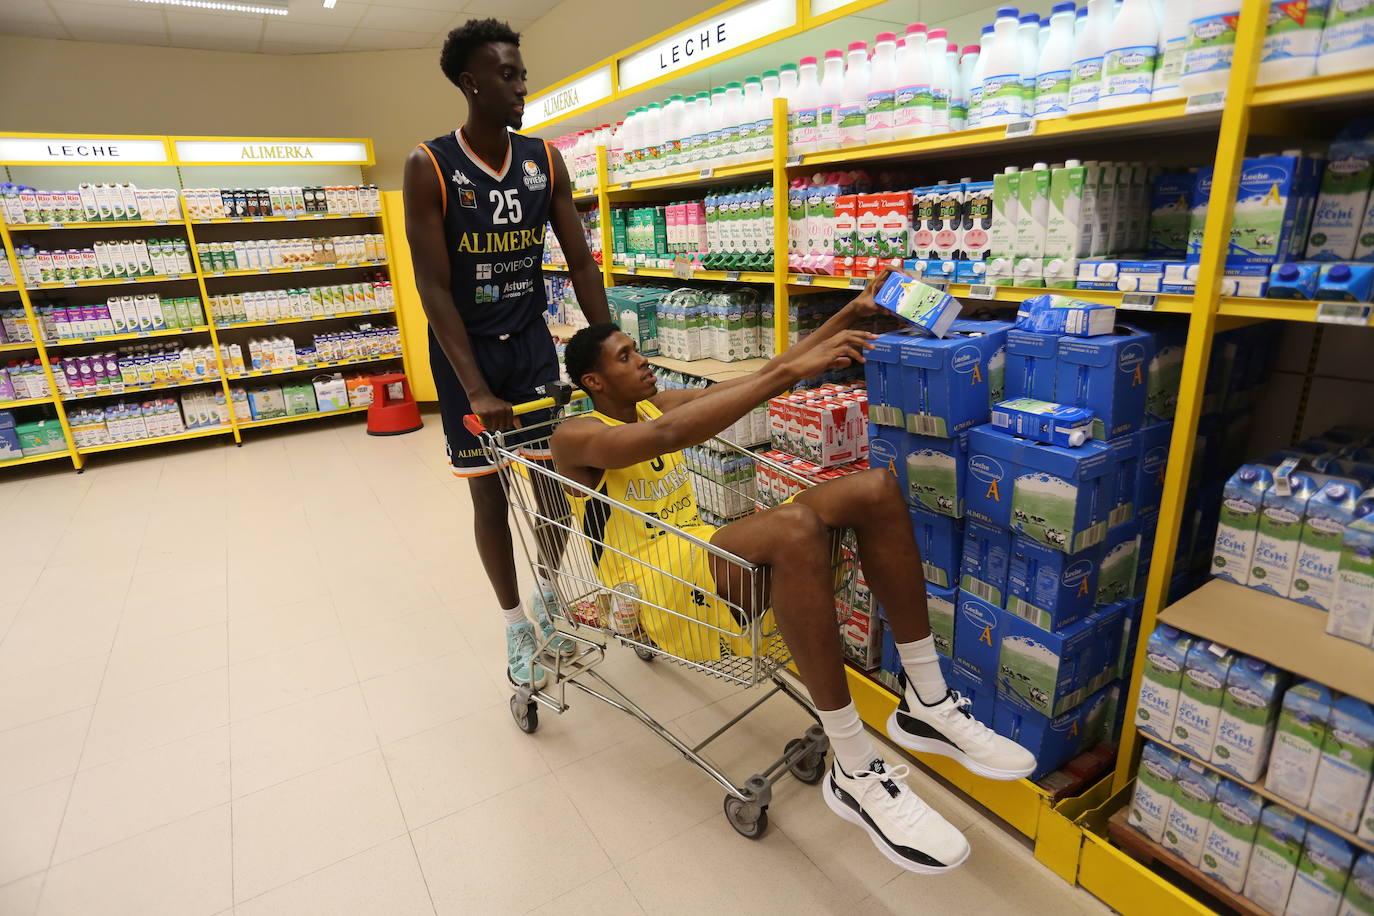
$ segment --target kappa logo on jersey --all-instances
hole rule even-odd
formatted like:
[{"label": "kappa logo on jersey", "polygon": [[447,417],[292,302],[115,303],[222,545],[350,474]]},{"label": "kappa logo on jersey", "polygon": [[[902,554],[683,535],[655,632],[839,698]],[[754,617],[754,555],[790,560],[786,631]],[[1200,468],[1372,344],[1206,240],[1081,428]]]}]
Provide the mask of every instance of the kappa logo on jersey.
[{"label": "kappa logo on jersey", "polygon": [[450,179],[459,187],[474,187],[474,183],[463,173],[459,170],[455,169]]},{"label": "kappa logo on jersey", "polygon": [[461,207],[476,210],[477,206],[475,190],[471,188],[458,188],[458,202]]},{"label": "kappa logo on jersey", "polygon": [[524,174],[523,179],[527,188],[532,191],[543,190],[547,185],[547,177],[534,160],[524,160],[523,165]]}]

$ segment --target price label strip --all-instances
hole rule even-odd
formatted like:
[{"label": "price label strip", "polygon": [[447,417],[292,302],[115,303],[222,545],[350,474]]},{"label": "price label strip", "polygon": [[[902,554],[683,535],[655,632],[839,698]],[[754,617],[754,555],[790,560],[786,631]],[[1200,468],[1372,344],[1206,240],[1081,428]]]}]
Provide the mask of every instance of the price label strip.
[{"label": "price label strip", "polygon": [[1010,139],[1030,136],[1036,134],[1037,122],[1033,120],[1021,120],[1007,124],[1005,134],[1005,139]]},{"label": "price label strip", "polygon": [[1323,323],[1357,326],[1368,326],[1374,310],[1374,305],[1365,303],[1333,302],[1327,301],[1318,303],[1316,316],[1316,322]]},{"label": "price label strip", "polygon": [[798,275],[794,275],[791,282],[795,285],[802,286],[809,286],[813,285],[813,276],[809,274],[800,274]]},{"label": "price label strip", "polygon": [[725,277],[726,281],[735,282],[740,281],[741,277],[741,271],[735,270],[730,271],[725,271]]},{"label": "price label strip", "polygon": [[680,258],[674,259],[673,270],[673,276],[679,279],[690,280],[693,275],[693,269],[694,265],[692,261]]},{"label": "price label strip", "polygon": [[699,174],[699,179],[707,179],[713,177],[714,173],[714,169],[709,167],[700,169]]},{"label": "price label strip", "polygon": [[1119,307],[1124,309],[1148,311],[1155,311],[1157,303],[1157,298],[1155,294],[1145,293],[1123,293]]},{"label": "price label strip", "polygon": [[860,277],[849,277],[848,289],[853,290],[860,290],[864,289],[867,283],[866,278]]},{"label": "price label strip", "polygon": [[1226,90],[1218,90],[1213,92],[1205,93],[1189,97],[1185,105],[1185,114],[1194,114],[1219,110],[1225,106]]},{"label": "price label strip", "polygon": [[966,298],[986,300],[994,300],[996,296],[996,287],[988,284],[976,284],[970,286],[969,291]]}]

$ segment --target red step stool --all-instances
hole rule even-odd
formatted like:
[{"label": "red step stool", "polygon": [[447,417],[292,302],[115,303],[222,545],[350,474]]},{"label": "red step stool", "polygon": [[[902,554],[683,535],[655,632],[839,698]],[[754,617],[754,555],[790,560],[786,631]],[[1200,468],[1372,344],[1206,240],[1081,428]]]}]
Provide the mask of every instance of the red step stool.
[{"label": "red step stool", "polygon": [[414,400],[404,373],[396,372],[372,376],[373,401],[368,410],[367,434],[377,436],[386,436],[406,434],[420,429],[424,426],[417,404]]}]

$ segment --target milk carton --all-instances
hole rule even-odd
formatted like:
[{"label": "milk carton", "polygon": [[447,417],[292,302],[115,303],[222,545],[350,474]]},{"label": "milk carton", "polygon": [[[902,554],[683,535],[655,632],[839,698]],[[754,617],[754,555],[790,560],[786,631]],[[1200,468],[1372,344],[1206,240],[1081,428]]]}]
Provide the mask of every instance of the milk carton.
[{"label": "milk carton", "polygon": [[1268,298],[1311,300],[1316,298],[1318,276],[1321,265],[1313,262],[1305,263],[1290,263],[1276,264],[1271,272],[1267,294]]},{"label": "milk carton", "polygon": [[1358,487],[1353,481],[1334,479],[1325,483],[1308,501],[1300,535],[1295,570],[1288,597],[1301,603],[1329,611],[1334,599],[1336,579],[1345,529],[1353,519],[1358,496]]},{"label": "milk carton", "polygon": [[956,663],[946,677],[948,686],[961,696],[970,699],[969,712],[975,719],[991,728],[994,721],[996,703],[995,686],[992,681],[984,682],[968,669],[959,667]]},{"label": "milk carton", "polygon": [[902,405],[908,432],[922,435],[948,437],[988,420],[990,399],[987,369],[995,350],[1004,345],[1001,335],[975,335],[948,329],[945,339],[906,337],[901,346]]},{"label": "milk carton", "polygon": [[1273,744],[1265,785],[1267,789],[1300,807],[1307,807],[1328,731],[1332,707],[1332,695],[1327,687],[1312,681],[1305,681],[1289,688],[1284,697]]},{"label": "milk carton", "polygon": [[930,626],[936,649],[941,656],[952,659],[953,655],[955,616],[958,590],[954,588],[944,588],[927,584],[926,590],[927,608]]},{"label": "milk carton", "polygon": [[1369,791],[1374,763],[1374,712],[1368,704],[1354,697],[1346,696],[1335,701],[1332,710],[1329,730],[1324,743],[1308,807],[1313,814],[1329,821],[1342,829],[1353,832],[1358,828],[1361,810]]},{"label": "milk carton", "polygon": [[925,579],[928,584],[940,587],[949,587],[957,584],[960,571],[960,559],[963,537],[960,520],[917,507],[910,507],[909,512],[911,517],[914,537],[919,550]]},{"label": "milk carton", "polygon": [[[906,458],[907,500],[910,505],[923,507],[930,511],[958,518],[963,516],[966,496],[965,477],[968,449],[968,435],[961,435],[951,438],[909,435]],[[870,463],[872,459],[872,447],[870,443]]]},{"label": "milk carton", "polygon": [[1374,636],[1374,489],[1363,493],[1344,532],[1337,572],[1335,594],[1328,619],[1327,632],[1368,645]]},{"label": "milk carton", "polygon": [[1044,258],[1070,260],[1087,256],[1090,252],[1080,245],[1083,227],[1083,201],[1087,169],[1077,160],[1067,160],[1064,166],[1051,171],[1048,214],[1044,248]]},{"label": "milk carton", "polygon": [[868,352],[864,365],[865,381],[869,396],[869,418],[871,424],[905,430],[904,395],[902,380],[901,356],[903,348],[911,341],[911,334],[882,334],[872,342],[874,348]]},{"label": "milk carton", "polygon": [[951,324],[959,314],[961,307],[957,301],[941,290],[900,274],[890,274],[874,298],[877,304],[909,322],[922,332],[934,337],[943,337]]},{"label": "milk carton", "polygon": [[[964,319],[960,318],[951,325],[951,331],[965,335],[972,339],[983,339],[984,346],[980,348],[983,358],[982,372],[987,381],[990,404],[994,404],[1006,398],[1006,346],[1008,334],[1015,327],[1014,322],[988,319]],[[980,278],[972,282],[982,282]]]},{"label": "milk carton", "polygon": [[1309,824],[1284,916],[1337,916],[1354,861],[1354,849],[1343,839],[1320,825]]},{"label": "milk carton", "polygon": [[1340,916],[1371,916],[1374,912],[1374,854],[1363,852],[1355,862],[1346,886],[1340,910]]},{"label": "milk carton", "polygon": [[1365,261],[1374,261],[1374,202],[1370,202],[1362,218],[1354,256],[1356,260]]},{"label": "milk carton", "polygon": [[1196,179],[1194,175],[1187,173],[1164,173],[1157,177],[1152,188],[1146,250],[1148,256],[1158,258],[1181,259],[1187,254],[1190,217],[1190,199]]},{"label": "milk carton", "polygon": [[1374,119],[1362,118],[1354,121],[1343,130],[1332,143],[1313,216],[1306,254],[1308,260],[1329,261],[1349,260],[1354,256],[1360,228],[1374,179]]},{"label": "milk carton", "polygon": [[1164,833],[1162,845],[1172,850],[1195,868],[1200,863],[1216,793],[1222,780],[1220,776],[1194,762],[1185,760],[1181,765],[1176,778],[1174,794]]},{"label": "milk carton", "polygon": [[1092,437],[1093,415],[1088,410],[1030,398],[1017,398],[999,402],[991,413],[991,424],[1008,433],[1044,443],[1066,447],[1077,447]]},{"label": "milk carton", "polygon": [[1147,390],[1147,375],[1154,348],[1153,335],[1126,325],[1118,325],[1113,332],[1093,337],[1061,339],[1056,384],[1056,401],[1071,404],[1093,411],[1094,416],[1094,438],[1104,440],[1131,432],[1143,425]]},{"label": "milk carton", "polygon": [[1014,167],[1008,166],[1003,173],[995,175],[993,179],[991,224],[988,251],[988,282],[998,285],[1013,285],[1015,281],[1015,265],[1017,257],[1017,232],[1019,217],[1019,192],[1021,173]]},{"label": "milk carton", "polygon": [[1173,733],[1173,744],[1187,753],[1204,761],[1210,760],[1221,716],[1221,708],[1228,672],[1236,657],[1230,650],[1209,641],[1199,641],[1189,650],[1186,660]]},{"label": "milk carton", "polygon": [[1107,540],[1103,546],[1095,599],[1098,606],[1109,605],[1134,596],[1141,543],[1139,521],[1132,520],[1108,529]]},{"label": "milk carton", "polygon": [[[1161,422],[1145,425],[1139,433],[1140,455],[1134,494],[1134,514],[1139,515],[1157,512],[1161,504],[1173,427],[1172,422]],[[1118,495],[1118,506],[1121,501]]]},{"label": "milk carton", "polygon": [[1016,322],[1018,328],[1039,333],[1069,335],[1080,337],[1098,336],[1112,333],[1116,320],[1115,306],[1090,302],[1056,294],[1041,294],[1025,299],[1018,310]]},{"label": "milk carton", "polygon": [[1216,795],[1201,857],[1201,868],[1204,873],[1220,881],[1237,893],[1242,891],[1249,865],[1263,807],[1263,799],[1260,794],[1228,780],[1222,780]]},{"label": "milk carton", "polygon": [[1098,589],[1098,579],[1103,553],[1100,545],[1076,554],[1067,554],[1044,545],[1022,534],[1013,535],[1008,569],[1006,610],[1047,630],[1059,630],[1089,615],[1093,610]]},{"label": "milk carton", "polygon": [[1006,613],[999,608],[962,590],[958,593],[954,627],[954,667],[956,671],[962,669],[979,682],[993,689],[997,682],[1002,638],[1006,630]]},{"label": "milk carton", "polygon": [[1315,298],[1328,301],[1342,301],[1369,302],[1374,291],[1374,265],[1359,263],[1337,263],[1323,265],[1319,271]]},{"label": "milk carton", "polygon": [[1002,606],[1007,592],[1007,580],[1013,534],[1006,529],[994,526],[970,517],[965,520],[959,588],[996,606]]},{"label": "milk carton", "polygon": [[1243,892],[1244,896],[1270,913],[1279,914],[1284,912],[1302,854],[1307,827],[1306,821],[1280,805],[1268,805],[1262,812]]},{"label": "milk carton", "polygon": [[1049,401],[1053,401],[1060,335],[1034,332],[1016,328],[1008,332],[1006,338],[1006,396],[1010,398],[1026,397]]},{"label": "milk carton", "polygon": [[1086,618],[1065,626],[1057,633],[1047,632],[1032,622],[1002,611],[1003,627],[998,668],[998,696],[1016,696],[1044,716],[1056,716],[1082,702],[1088,693],[1091,680],[1098,674],[1092,664],[1097,621]]},{"label": "milk carton", "polygon": [[1193,637],[1171,627],[1161,625],[1149,636],[1134,724],[1141,730],[1162,741],[1171,742],[1187,656],[1194,643]]},{"label": "milk carton", "polygon": [[1141,761],[1136,776],[1136,783],[1127,822],[1157,844],[1161,842],[1173,800],[1174,787],[1178,771],[1183,759],[1173,751],[1161,745],[1147,741],[1142,751]]},{"label": "milk carton", "polygon": [[1250,571],[1264,496],[1274,480],[1268,468],[1258,465],[1243,465],[1227,482],[1224,488],[1217,534],[1213,552],[1212,571],[1214,576],[1242,585],[1249,585]]},{"label": "milk carton", "polygon": [[869,404],[870,421],[868,428],[869,456],[870,467],[888,470],[896,477],[903,493],[910,497],[910,492],[907,474],[907,457],[911,449],[911,436],[902,429],[896,429],[889,426],[880,426],[871,420],[876,407],[886,410],[886,405]]},{"label": "milk carton", "polygon": [[[1229,276],[1251,276],[1268,275],[1271,265],[1287,257],[1303,197],[1295,191],[1295,183],[1299,182],[1303,159],[1299,156],[1282,155],[1248,158],[1243,161],[1224,272]],[[1207,167],[1199,171],[1193,197],[1194,205],[1190,234],[1188,259],[1195,262],[1201,258],[1202,225],[1198,217],[1205,221],[1207,203],[1211,197],[1212,169]]]},{"label": "milk carton", "polygon": [[1029,777],[1035,780],[1056,769],[1099,740],[1105,729],[1111,688],[1104,688],[1074,707],[1052,718],[1039,712],[1018,695],[999,694],[995,710],[993,726],[995,731],[1030,751],[1036,757],[1036,767]]},{"label": "milk carton", "polygon": [[1280,466],[1274,477],[1274,483],[1265,493],[1257,527],[1254,552],[1250,572],[1250,587],[1281,597],[1288,597],[1296,568],[1305,510],[1310,499],[1317,491],[1317,482],[1311,475],[1299,472],[1283,474],[1284,466]]},{"label": "milk carton", "polygon": [[1211,760],[1215,766],[1247,782],[1258,782],[1265,770],[1276,727],[1283,690],[1287,683],[1287,674],[1258,659],[1240,655],[1233,663],[1228,673]]},{"label": "milk carton", "polygon": [[1118,679],[1123,674],[1121,649],[1132,610],[1130,601],[1121,601],[1095,611],[1087,618],[1094,621],[1096,630],[1092,652],[1088,665],[1087,690],[1092,692]]}]

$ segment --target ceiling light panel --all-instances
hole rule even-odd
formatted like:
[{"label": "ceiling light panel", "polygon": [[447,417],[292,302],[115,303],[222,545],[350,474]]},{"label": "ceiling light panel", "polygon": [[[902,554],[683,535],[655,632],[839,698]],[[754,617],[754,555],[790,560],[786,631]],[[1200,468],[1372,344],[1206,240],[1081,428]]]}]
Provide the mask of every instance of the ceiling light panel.
[{"label": "ceiling light panel", "polygon": [[209,10],[257,15],[274,15],[285,16],[289,13],[285,0],[252,0],[252,2],[235,2],[235,0],[132,0],[138,2]]}]

